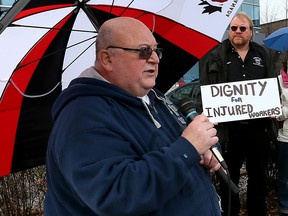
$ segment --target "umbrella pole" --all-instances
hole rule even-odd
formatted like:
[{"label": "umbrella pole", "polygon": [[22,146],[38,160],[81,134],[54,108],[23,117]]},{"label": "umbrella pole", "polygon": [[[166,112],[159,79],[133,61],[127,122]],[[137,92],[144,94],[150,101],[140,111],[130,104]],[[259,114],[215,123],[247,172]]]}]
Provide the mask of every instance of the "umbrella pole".
[{"label": "umbrella pole", "polygon": [[30,0],[19,0],[13,5],[7,13],[1,20],[0,25],[0,35],[4,30],[12,21],[21,10],[27,5]]}]

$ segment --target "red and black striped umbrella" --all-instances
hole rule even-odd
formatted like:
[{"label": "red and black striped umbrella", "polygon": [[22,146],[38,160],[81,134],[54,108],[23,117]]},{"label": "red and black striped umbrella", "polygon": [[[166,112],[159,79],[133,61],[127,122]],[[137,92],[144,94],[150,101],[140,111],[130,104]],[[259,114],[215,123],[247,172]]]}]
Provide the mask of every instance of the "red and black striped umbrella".
[{"label": "red and black striped umbrella", "polygon": [[0,48],[0,93],[1,97],[0,108],[0,176],[44,164],[47,142],[52,124],[50,114],[51,106],[61,91],[69,84],[70,80],[76,77],[86,68],[93,65],[95,56],[95,40],[97,36],[97,32],[102,23],[108,19],[119,16],[127,16],[137,18],[146,24],[151,30],[159,43],[159,47],[163,48],[164,54],[159,66],[159,74],[156,87],[164,93],[199,60],[221,40],[226,28],[232,17],[243,1],[225,0],[75,0],[23,0],[17,2],[1,21]]}]

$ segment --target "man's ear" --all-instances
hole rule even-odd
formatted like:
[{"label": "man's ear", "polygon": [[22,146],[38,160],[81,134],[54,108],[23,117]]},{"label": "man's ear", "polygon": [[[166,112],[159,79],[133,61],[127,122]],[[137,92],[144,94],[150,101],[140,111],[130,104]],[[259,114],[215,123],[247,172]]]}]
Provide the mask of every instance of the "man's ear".
[{"label": "man's ear", "polygon": [[100,61],[101,65],[107,70],[111,70],[112,68],[112,60],[111,58],[112,56],[110,52],[106,50],[101,50],[98,55],[98,60],[96,61]]}]

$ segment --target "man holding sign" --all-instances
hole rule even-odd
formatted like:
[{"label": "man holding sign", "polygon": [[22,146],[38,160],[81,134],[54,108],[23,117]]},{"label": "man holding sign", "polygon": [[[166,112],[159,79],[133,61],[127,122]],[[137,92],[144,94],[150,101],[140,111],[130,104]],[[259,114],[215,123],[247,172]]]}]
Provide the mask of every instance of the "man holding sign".
[{"label": "man holding sign", "polygon": [[[265,175],[267,160],[267,152],[269,144],[269,140],[266,132],[271,120],[265,113],[267,109],[262,112],[260,117],[255,118],[247,117],[246,119],[236,120],[227,114],[232,111],[236,114],[250,114],[253,109],[253,105],[244,102],[242,96],[238,97],[239,93],[253,95],[266,93],[269,86],[269,80],[260,80],[263,79],[276,77],[271,59],[267,50],[258,44],[252,41],[253,33],[253,23],[249,16],[242,12],[238,12],[234,17],[230,23],[229,28],[228,38],[212,52],[200,76],[201,86],[215,84],[210,90],[214,97],[227,97],[233,105],[225,107],[223,106],[221,110],[211,109],[206,109],[206,115],[211,117],[216,115],[223,116],[224,122],[217,124],[217,134],[220,140],[222,146],[224,158],[228,166],[232,182],[239,184],[240,170],[245,159],[246,161],[246,169],[248,174],[247,197],[247,207],[249,216],[262,216],[266,215],[266,186]],[[223,215],[227,215],[228,203],[228,189],[224,186],[221,188]],[[240,209],[240,202],[238,196],[232,197],[231,216],[238,216]],[[205,98],[205,91],[202,91],[202,98]],[[268,100],[258,102],[264,104]],[[225,119],[228,115],[231,119]]]}]

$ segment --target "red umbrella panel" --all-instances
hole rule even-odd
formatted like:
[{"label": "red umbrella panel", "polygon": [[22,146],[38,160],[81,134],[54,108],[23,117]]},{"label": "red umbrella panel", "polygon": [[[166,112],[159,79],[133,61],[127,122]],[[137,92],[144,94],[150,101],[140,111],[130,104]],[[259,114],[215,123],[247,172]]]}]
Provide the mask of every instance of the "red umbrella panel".
[{"label": "red umbrella panel", "polygon": [[44,164],[47,143],[52,125],[50,113],[52,105],[62,89],[66,88],[70,81],[77,76],[85,69],[93,64],[95,59],[95,40],[97,36],[97,32],[102,23],[111,18],[119,16],[127,16],[136,18],[145,23],[151,30],[159,43],[159,47],[163,48],[164,55],[160,63],[156,87],[164,93],[200,59],[220,41],[233,15],[241,5],[242,1],[226,0],[132,0],[85,0],[81,1],[69,0],[31,0],[16,14],[7,13],[6,16],[12,16],[11,21],[5,26],[0,35],[0,58],[2,62],[0,68],[0,176]]}]

